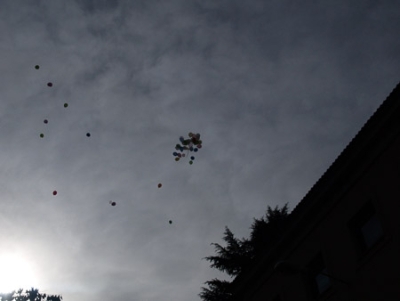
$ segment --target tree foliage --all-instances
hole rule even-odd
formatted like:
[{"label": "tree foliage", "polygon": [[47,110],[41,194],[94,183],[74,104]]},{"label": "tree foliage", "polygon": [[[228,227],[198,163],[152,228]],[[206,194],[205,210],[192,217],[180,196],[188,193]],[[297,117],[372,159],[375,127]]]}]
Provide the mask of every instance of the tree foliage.
[{"label": "tree foliage", "polygon": [[211,267],[219,270],[226,273],[231,277],[236,276],[242,271],[244,267],[250,263],[252,254],[252,249],[251,245],[248,240],[244,239],[241,240],[235,237],[229,228],[225,226],[225,230],[223,239],[227,244],[226,248],[216,243],[212,243],[215,247],[217,255],[213,256],[206,257],[205,259],[211,262]]},{"label": "tree foliage", "polygon": [[213,279],[213,280],[204,282],[210,287],[208,288],[203,288],[203,290],[199,295],[203,300],[212,301],[228,301],[232,299],[231,283],[225,280]]},{"label": "tree foliage", "polygon": [[6,294],[0,294],[0,301],[60,301],[62,300],[62,296],[58,295],[49,295],[43,294],[38,291],[38,289],[31,288],[30,290],[23,291],[23,289],[19,289],[18,291],[14,291],[10,293]]},{"label": "tree foliage", "polygon": [[[242,273],[253,265],[255,261],[268,251],[279,239],[287,228],[288,212],[288,202],[279,210],[277,205],[273,210],[269,205],[265,215],[259,219],[254,218],[249,239],[244,238],[240,239],[236,238],[229,228],[226,226],[223,239],[227,245],[224,247],[216,243],[212,243],[215,247],[216,256],[207,256],[205,259],[211,262],[211,267],[219,270],[227,274],[232,277],[235,277]],[[227,301],[232,300],[232,282],[216,279],[212,280],[204,283],[209,286],[206,288],[202,287],[202,291],[199,295],[203,301]]]}]

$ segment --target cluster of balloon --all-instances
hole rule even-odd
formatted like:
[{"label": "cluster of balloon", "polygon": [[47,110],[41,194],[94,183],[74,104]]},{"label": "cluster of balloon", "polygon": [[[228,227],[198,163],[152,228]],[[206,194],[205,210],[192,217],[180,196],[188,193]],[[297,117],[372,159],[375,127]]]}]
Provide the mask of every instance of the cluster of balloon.
[{"label": "cluster of balloon", "polygon": [[[179,161],[179,160],[187,155],[189,151],[192,152],[197,152],[202,146],[202,142],[200,139],[200,133],[194,134],[191,132],[188,134],[189,138],[187,139],[181,136],[179,139],[182,144],[176,144],[175,149],[179,152],[172,152],[175,157],[175,161]],[[192,165],[195,158],[196,157],[192,156],[190,158],[189,164],[191,164]],[[186,150],[186,155],[185,153]]]},{"label": "cluster of balloon", "polygon": [[111,206],[116,206],[116,202],[114,201],[109,201],[109,202]]}]

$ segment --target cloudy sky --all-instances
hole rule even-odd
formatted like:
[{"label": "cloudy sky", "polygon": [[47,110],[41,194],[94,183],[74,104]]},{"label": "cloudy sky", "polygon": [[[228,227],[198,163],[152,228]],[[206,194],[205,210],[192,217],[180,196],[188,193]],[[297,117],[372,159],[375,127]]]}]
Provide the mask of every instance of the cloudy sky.
[{"label": "cloudy sky", "polygon": [[[64,300],[92,301],[97,300],[167,300],[182,301],[197,300],[204,282],[224,275],[211,269],[203,258],[214,254],[213,242],[221,243],[225,225],[239,237],[248,237],[253,217],[261,217],[268,207],[282,206],[288,201],[290,212],[330,165],[400,80],[400,4],[398,0],[372,1],[207,0],[29,1],[4,0],[0,2],[0,160],[0,268],[2,276],[0,291],[33,286],[44,292],[63,295]],[[200,133],[203,144],[191,166],[186,159],[176,163],[172,154],[180,136],[187,136],[189,132]],[[118,204],[110,207],[109,200]]]}]

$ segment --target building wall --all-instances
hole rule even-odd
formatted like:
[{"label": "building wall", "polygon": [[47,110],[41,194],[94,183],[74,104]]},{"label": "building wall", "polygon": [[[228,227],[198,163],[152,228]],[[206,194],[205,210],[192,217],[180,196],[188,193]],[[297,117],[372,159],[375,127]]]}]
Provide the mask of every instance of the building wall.
[{"label": "building wall", "polygon": [[[271,269],[267,272],[268,276],[263,285],[259,288],[247,299],[256,301],[293,300],[299,301],[306,300],[400,300],[400,183],[400,135],[393,142],[362,174],[340,199],[334,203],[327,213],[321,212],[321,221],[304,233],[305,237],[298,237],[299,243],[294,242],[293,249],[282,251],[282,257],[290,262],[305,266],[321,251],[327,269],[327,273],[351,284],[349,285],[334,281],[330,289],[318,298],[314,298],[307,285],[307,277],[300,274],[296,275],[284,275]],[[385,237],[368,251],[366,255],[360,257],[355,246],[354,238],[349,229],[348,223],[359,211],[367,201],[371,201],[384,231]]]}]

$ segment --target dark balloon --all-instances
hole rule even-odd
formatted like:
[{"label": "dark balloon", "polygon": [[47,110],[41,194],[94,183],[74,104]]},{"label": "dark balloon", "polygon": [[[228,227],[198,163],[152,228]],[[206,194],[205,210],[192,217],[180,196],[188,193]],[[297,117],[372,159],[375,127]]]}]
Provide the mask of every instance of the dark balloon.
[{"label": "dark balloon", "polygon": [[45,118],[44,123],[47,124],[48,122],[47,118],[46,120]]},{"label": "dark balloon", "polygon": [[196,148],[194,148],[194,152],[197,152],[199,150]]},{"label": "dark balloon", "polygon": [[161,188],[162,186],[162,184],[160,182],[158,185],[158,188]]},{"label": "dark balloon", "polygon": [[68,103],[64,103],[64,107],[67,108],[68,107]]},{"label": "dark balloon", "polygon": [[189,161],[189,164],[192,165],[193,163],[193,161]]},{"label": "dark balloon", "polygon": [[112,201],[108,202],[112,205],[110,206],[116,206],[116,202]]},{"label": "dark balloon", "polygon": [[55,190],[53,192],[54,197],[56,195],[57,195],[58,192]]},{"label": "dark balloon", "polygon": [[50,81],[47,85],[48,87],[52,87],[53,85]]},{"label": "dark balloon", "polygon": [[172,220],[169,220],[169,224],[172,224]]},{"label": "dark balloon", "polygon": [[37,65],[36,64],[35,69],[39,69],[40,67],[41,66]]},{"label": "dark balloon", "polygon": [[193,160],[196,158],[193,156],[190,157],[192,161]]},{"label": "dark balloon", "polygon": [[89,137],[92,135],[89,133],[87,133],[86,136]]},{"label": "dark balloon", "polygon": [[43,132],[42,134],[41,132],[40,137],[43,138],[44,136]]}]

